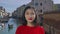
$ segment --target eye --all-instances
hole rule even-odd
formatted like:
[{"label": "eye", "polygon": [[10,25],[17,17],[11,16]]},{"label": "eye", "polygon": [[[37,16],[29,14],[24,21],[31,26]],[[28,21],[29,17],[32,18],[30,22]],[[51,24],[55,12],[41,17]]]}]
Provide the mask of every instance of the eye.
[{"label": "eye", "polygon": [[31,13],[31,15],[34,15],[34,13]]},{"label": "eye", "polygon": [[26,14],[27,15],[29,15],[28,11]]}]

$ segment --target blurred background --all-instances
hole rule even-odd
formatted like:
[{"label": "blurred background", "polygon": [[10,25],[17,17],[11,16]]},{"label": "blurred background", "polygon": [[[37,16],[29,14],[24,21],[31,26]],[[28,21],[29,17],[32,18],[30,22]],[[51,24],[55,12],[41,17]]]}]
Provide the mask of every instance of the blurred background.
[{"label": "blurred background", "polygon": [[22,18],[23,14],[22,16],[24,10],[26,6],[31,6],[35,7],[37,15],[37,22],[39,22],[41,27],[42,26],[43,26],[45,30],[45,34],[60,34],[60,0],[0,0],[0,34],[15,34],[16,28],[20,25],[22,25],[22,21],[23,23]]}]

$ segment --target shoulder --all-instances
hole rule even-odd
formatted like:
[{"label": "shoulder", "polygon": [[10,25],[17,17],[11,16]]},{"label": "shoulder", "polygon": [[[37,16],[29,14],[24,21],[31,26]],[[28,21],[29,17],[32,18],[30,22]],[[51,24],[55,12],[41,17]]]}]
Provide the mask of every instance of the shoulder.
[{"label": "shoulder", "polygon": [[21,25],[17,27],[17,29],[21,29],[25,26]]},{"label": "shoulder", "polygon": [[20,31],[23,30],[25,26],[21,25],[17,27],[18,28],[16,29]]},{"label": "shoulder", "polygon": [[43,31],[44,31],[44,27],[43,26],[39,26],[39,29]]},{"label": "shoulder", "polygon": [[17,27],[15,34],[18,34],[22,32],[20,31],[22,31],[24,26],[22,25],[21,25]]},{"label": "shoulder", "polygon": [[40,30],[41,33],[44,34],[45,34],[45,31],[43,26],[39,26]]},{"label": "shoulder", "polygon": [[37,26],[41,29],[44,29],[44,27],[42,26]]}]

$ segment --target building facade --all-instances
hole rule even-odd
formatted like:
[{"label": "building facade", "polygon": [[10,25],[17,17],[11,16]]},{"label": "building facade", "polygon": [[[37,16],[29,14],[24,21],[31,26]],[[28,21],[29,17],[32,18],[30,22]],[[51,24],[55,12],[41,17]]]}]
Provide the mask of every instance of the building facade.
[{"label": "building facade", "polygon": [[27,6],[31,6],[35,7],[37,15],[38,22],[40,22],[41,13],[42,14],[46,12],[50,12],[53,11],[53,1],[51,0],[31,0],[31,2],[27,4]]},{"label": "building facade", "polygon": [[16,18],[20,18],[24,15],[22,15],[24,10],[26,6],[24,5],[23,5],[19,7],[12,13],[12,15],[18,17]]},{"label": "building facade", "polygon": [[23,5],[17,8],[15,12],[16,12],[17,17],[22,17],[23,16],[22,13],[23,15],[23,10],[24,10],[26,6],[33,6],[36,10],[38,22],[40,22],[40,17],[43,15],[40,15],[46,12],[49,12],[53,10],[53,1],[51,0],[31,0],[31,2],[25,5]]},{"label": "building facade", "polygon": [[27,4],[27,5],[35,7],[39,12],[48,12],[53,10],[53,1],[51,0],[31,0],[31,2]]},{"label": "building facade", "polygon": [[1,6],[0,7],[0,18],[3,18],[9,15],[5,10],[6,9]]}]

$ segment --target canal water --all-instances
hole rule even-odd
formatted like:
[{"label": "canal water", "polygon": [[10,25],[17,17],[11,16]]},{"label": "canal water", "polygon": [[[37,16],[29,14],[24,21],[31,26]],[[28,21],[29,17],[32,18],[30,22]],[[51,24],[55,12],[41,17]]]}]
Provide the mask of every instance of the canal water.
[{"label": "canal water", "polygon": [[[7,23],[5,23],[4,29],[0,30],[0,34],[15,34],[16,30],[19,25],[22,25],[20,23],[17,19],[11,18],[10,18]],[[8,24],[13,25],[9,28]]]}]

